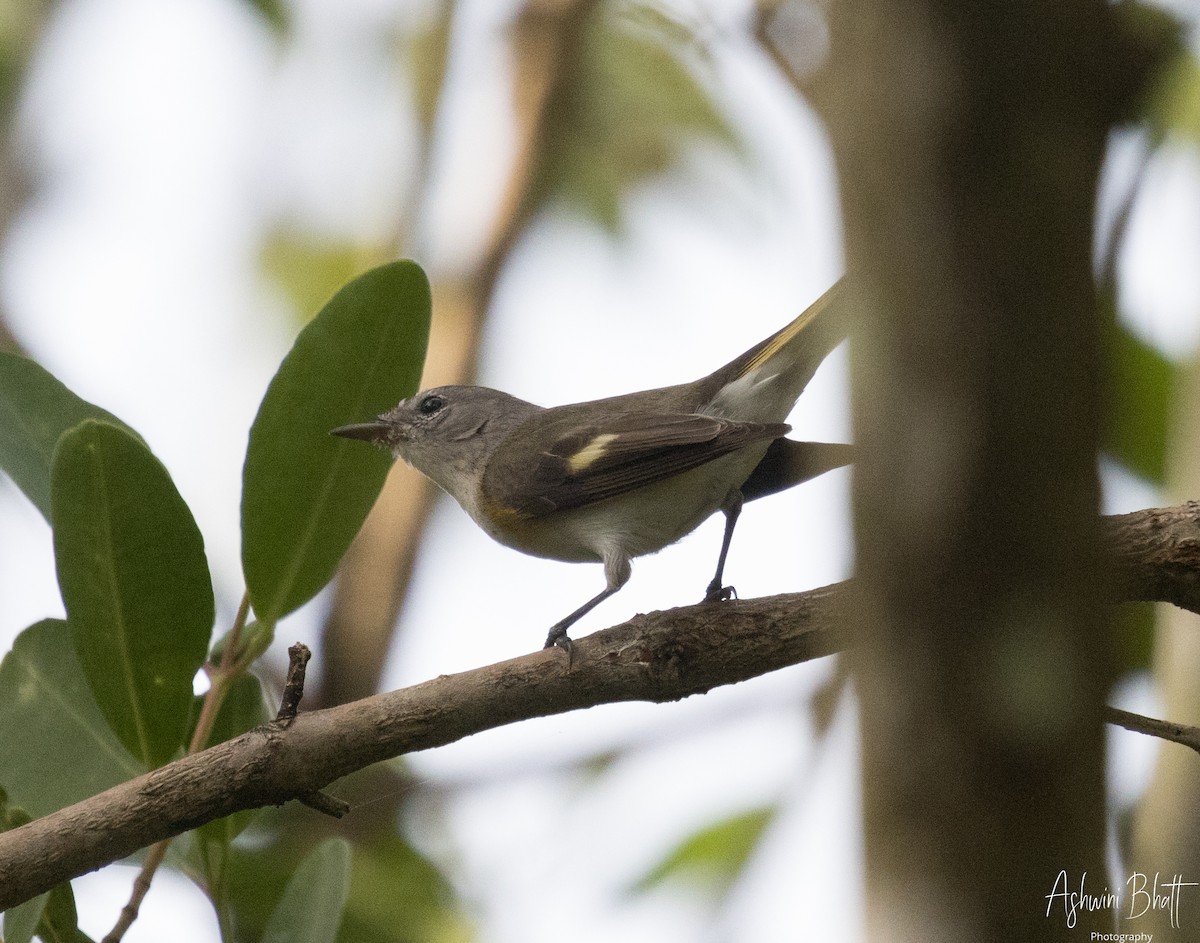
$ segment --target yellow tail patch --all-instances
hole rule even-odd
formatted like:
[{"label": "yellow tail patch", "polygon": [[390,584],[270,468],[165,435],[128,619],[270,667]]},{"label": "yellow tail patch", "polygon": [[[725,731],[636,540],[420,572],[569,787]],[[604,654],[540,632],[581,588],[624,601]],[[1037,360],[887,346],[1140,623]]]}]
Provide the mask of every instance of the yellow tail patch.
[{"label": "yellow tail patch", "polygon": [[747,365],[738,373],[739,377],[752,373],[772,358],[815,320],[837,297],[841,284],[840,280],[811,305],[791,323],[779,331]]}]

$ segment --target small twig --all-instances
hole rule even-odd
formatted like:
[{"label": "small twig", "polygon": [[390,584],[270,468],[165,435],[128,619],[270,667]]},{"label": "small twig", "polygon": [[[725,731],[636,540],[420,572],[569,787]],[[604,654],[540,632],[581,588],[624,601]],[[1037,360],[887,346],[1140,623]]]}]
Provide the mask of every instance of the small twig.
[{"label": "small twig", "polygon": [[351,811],[350,803],[321,791],[313,791],[296,797],[303,804],[317,811],[334,818],[339,819]]},{"label": "small twig", "polygon": [[242,631],[248,618],[250,602],[247,592],[242,599],[219,663],[215,670],[210,672],[210,686],[203,703],[187,752],[194,754],[205,747],[228,686],[228,675],[236,660]]},{"label": "small twig", "polygon": [[280,706],[275,721],[286,727],[295,719],[304,690],[306,666],[311,657],[310,648],[298,642],[289,647],[288,652],[290,661]]},{"label": "small twig", "polygon": [[[194,754],[205,748],[230,681],[231,668],[235,664],[241,634],[249,614],[250,600],[246,592],[240,604],[218,667],[210,675],[211,686],[205,696],[193,735],[187,750],[187,754]],[[167,838],[152,845],[133,885],[130,898],[123,908],[114,926],[103,939],[101,943],[119,943],[138,916],[141,904],[149,890],[155,873],[164,860],[172,839]]]},{"label": "small twig", "polygon": [[1110,707],[1105,707],[1105,718],[1107,722],[1138,733],[1156,737],[1185,746],[1200,754],[1200,727],[1170,722]]},{"label": "small twig", "polygon": [[139,916],[140,906],[149,890],[154,874],[164,859],[172,840],[168,838],[158,842],[150,847],[142,867],[134,881],[130,898],[123,908],[114,926],[103,939],[101,943],[118,943]]},{"label": "small twig", "polygon": [[[299,704],[303,696],[307,662],[311,659],[311,650],[305,645],[298,642],[289,647],[289,667],[280,706],[274,723],[285,729],[291,726],[298,713]],[[339,819],[351,810],[349,803],[320,791],[311,791],[297,796],[298,801],[314,810]]]}]

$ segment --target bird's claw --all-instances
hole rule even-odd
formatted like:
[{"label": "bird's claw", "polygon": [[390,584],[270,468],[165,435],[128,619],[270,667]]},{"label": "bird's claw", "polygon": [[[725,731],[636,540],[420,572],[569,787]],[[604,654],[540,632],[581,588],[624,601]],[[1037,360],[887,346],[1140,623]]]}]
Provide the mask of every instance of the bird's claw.
[{"label": "bird's claw", "polygon": [[723,586],[719,583],[712,583],[707,587],[704,599],[704,602],[708,603],[728,600],[737,597],[736,589],[732,585],[728,586]]},{"label": "bird's claw", "polygon": [[573,661],[573,643],[567,634],[567,628],[564,626],[557,625],[551,628],[544,645],[544,649],[549,649],[553,647],[557,647],[561,648],[566,652],[568,661],[567,662],[568,671],[571,669]]}]

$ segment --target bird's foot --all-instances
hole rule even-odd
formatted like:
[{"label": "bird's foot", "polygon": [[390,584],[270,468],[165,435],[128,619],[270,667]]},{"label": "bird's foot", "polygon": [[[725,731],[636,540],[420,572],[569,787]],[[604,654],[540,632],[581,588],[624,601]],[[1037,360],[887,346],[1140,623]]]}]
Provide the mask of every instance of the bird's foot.
[{"label": "bird's foot", "polygon": [[573,643],[567,634],[567,626],[560,623],[551,628],[544,645],[544,649],[555,647],[563,648],[567,655],[567,662],[568,672],[571,668],[573,660]]},{"label": "bird's foot", "polygon": [[725,601],[738,596],[735,587],[731,586],[724,586],[718,581],[715,580],[707,586],[704,601],[706,603]]}]

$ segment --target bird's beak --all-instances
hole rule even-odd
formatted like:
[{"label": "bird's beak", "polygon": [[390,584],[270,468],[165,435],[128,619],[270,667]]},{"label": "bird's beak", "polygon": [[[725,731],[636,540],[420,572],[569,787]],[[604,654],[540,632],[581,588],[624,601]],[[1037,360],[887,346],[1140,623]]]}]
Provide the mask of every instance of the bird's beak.
[{"label": "bird's beak", "polygon": [[388,436],[390,425],[380,420],[370,422],[346,425],[331,430],[330,435],[370,442],[383,442]]}]

